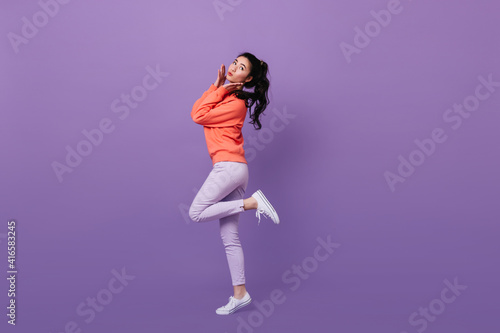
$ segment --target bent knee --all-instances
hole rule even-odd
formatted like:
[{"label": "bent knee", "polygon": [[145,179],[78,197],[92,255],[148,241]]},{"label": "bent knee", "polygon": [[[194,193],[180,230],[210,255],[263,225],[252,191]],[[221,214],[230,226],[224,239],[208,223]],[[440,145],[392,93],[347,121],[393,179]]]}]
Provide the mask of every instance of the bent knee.
[{"label": "bent knee", "polygon": [[189,216],[192,221],[197,222],[201,222],[200,213],[200,212],[192,208],[194,207],[192,205],[189,210]]}]

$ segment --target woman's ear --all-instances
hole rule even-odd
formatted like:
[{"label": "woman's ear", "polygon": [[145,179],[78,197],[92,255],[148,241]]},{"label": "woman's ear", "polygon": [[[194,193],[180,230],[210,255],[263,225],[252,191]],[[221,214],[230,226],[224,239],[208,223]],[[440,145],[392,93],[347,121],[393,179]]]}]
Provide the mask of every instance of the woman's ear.
[{"label": "woman's ear", "polygon": [[244,81],[246,82],[250,82],[253,78],[254,77],[251,76],[247,77],[248,78]]}]

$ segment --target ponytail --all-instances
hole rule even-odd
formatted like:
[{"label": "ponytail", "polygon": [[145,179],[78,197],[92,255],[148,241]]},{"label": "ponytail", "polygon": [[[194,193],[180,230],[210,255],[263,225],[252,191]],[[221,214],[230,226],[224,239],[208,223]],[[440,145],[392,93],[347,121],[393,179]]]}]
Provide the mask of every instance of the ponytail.
[{"label": "ponytail", "polygon": [[[254,88],[253,91],[236,90],[232,91],[239,99],[244,99],[247,107],[249,110],[249,115],[251,119],[250,123],[253,124],[255,129],[260,130],[262,126],[259,118],[263,113],[269,103],[268,91],[270,83],[267,77],[268,69],[268,64],[264,61],[259,60],[251,53],[246,52],[239,55],[248,59],[251,64],[251,70],[249,76],[252,76],[252,80],[243,85],[244,88]],[[253,111],[251,109],[255,104],[255,107]]]}]

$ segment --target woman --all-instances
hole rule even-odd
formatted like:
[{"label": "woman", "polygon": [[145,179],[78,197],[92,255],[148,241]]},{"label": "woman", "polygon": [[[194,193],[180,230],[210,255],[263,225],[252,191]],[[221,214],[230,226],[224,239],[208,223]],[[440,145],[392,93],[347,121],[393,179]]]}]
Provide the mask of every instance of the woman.
[{"label": "woman", "polygon": [[[262,128],[259,118],[269,103],[267,92],[270,84],[267,77],[268,64],[258,59],[252,53],[241,53],[230,66],[226,77],[224,64],[219,70],[216,81],[193,105],[191,116],[194,122],[203,126],[208,150],[214,167],[192,202],[189,212],[190,218],[197,223],[219,219],[221,236],[225,249],[235,295],[229,297],[229,302],[215,311],[220,315],[228,315],[251,303],[251,298],[245,287],[244,257],[238,234],[239,213],[248,210],[255,209],[260,225],[260,214],[271,218],[275,224],[279,224],[279,216],[260,189],[244,200],[244,195],[248,182],[248,167],[243,148],[244,139],[241,132],[248,108],[252,123],[256,129]],[[245,91],[241,88],[254,88],[253,91]],[[255,103],[255,109],[250,110]],[[230,83],[224,84],[227,79]]]}]

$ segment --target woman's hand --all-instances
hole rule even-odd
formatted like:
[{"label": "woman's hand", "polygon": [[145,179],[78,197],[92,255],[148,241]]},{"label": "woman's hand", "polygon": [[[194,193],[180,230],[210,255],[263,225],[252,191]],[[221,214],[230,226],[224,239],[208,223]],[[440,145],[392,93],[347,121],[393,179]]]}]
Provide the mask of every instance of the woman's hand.
[{"label": "woman's hand", "polygon": [[218,75],[216,80],[214,84],[215,87],[218,88],[225,83],[226,79],[225,71],[225,67],[223,63],[218,71]]},{"label": "woman's hand", "polygon": [[243,83],[230,83],[223,86],[223,87],[230,92],[236,89],[241,89],[239,88],[243,86]]}]

